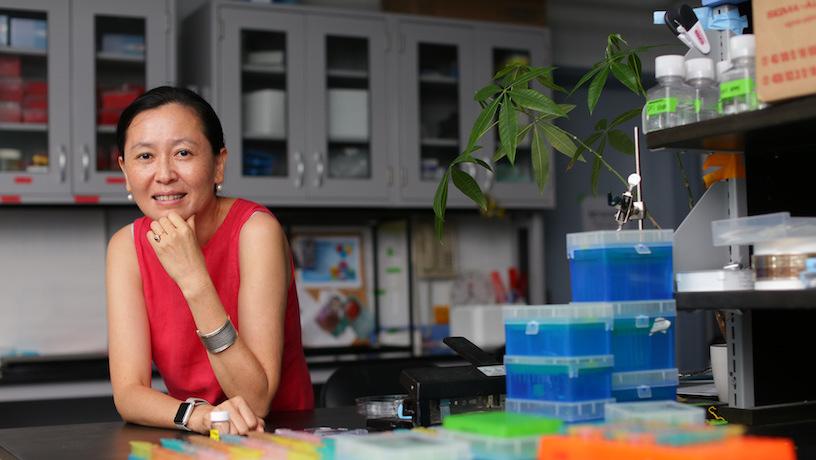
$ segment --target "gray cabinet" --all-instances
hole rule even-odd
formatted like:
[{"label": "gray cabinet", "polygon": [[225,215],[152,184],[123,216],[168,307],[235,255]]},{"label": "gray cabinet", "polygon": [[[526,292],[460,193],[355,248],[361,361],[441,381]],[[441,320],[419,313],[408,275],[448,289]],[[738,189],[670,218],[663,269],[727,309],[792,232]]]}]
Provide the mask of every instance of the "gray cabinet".
[{"label": "gray cabinet", "polygon": [[363,203],[380,206],[388,201],[392,178],[386,119],[386,54],[388,46],[385,18],[369,15],[326,14],[318,10],[212,1],[184,22],[184,44],[197,43],[209,44],[209,48],[192,54],[183,81],[197,88],[214,104],[222,120],[229,154],[224,187],[228,193],[251,198],[269,204],[349,205]]},{"label": "gray cabinet", "polygon": [[[397,87],[400,92],[400,150],[399,155],[402,180],[401,196],[405,201],[430,206],[438,183],[445,170],[466,145],[470,129],[478,112],[478,105],[471,99],[475,89],[474,71],[475,67],[473,31],[469,26],[405,20],[399,22],[400,50],[400,76]],[[448,196],[448,206],[467,205],[469,200],[451,184]],[[466,164],[473,176],[477,170]]]},{"label": "gray cabinet", "polygon": [[173,0],[147,0],[140,2],[97,0],[48,1],[44,0],[0,0],[0,19],[10,26],[10,40],[0,41],[0,145],[0,194],[5,202],[42,202],[65,203],[125,202],[124,178],[119,171],[115,141],[115,126],[123,107],[147,88],[175,82],[175,4]]},{"label": "gray cabinet", "polygon": [[[494,167],[494,173],[479,168],[479,186],[495,198],[502,207],[524,207],[547,208],[555,206],[554,190],[555,174],[552,150],[550,154],[550,170],[548,182],[543,193],[539,192],[533,175],[531,159],[530,136],[521,141],[518,147],[514,168],[505,157],[494,164],[491,159],[499,144],[498,132],[496,128],[485,135],[481,143],[483,148],[475,153]],[[475,73],[478,87],[485,86],[499,69],[512,62],[524,62],[537,67],[551,65],[549,38],[548,32],[541,30],[510,30],[497,28],[477,31],[477,69]],[[520,116],[519,122],[530,123],[528,117]],[[544,90],[541,86],[536,86],[537,90]]]}]

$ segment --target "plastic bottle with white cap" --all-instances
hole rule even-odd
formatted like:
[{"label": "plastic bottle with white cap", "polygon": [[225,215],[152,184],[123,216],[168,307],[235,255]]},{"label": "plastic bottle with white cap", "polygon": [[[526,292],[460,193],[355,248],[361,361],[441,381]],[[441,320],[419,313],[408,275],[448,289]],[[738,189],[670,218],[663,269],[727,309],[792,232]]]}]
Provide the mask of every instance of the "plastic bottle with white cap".
[{"label": "plastic bottle with white cap", "polygon": [[665,55],[656,57],[655,64],[655,75],[659,84],[647,91],[647,102],[643,109],[642,116],[642,126],[645,133],[685,124],[689,122],[685,115],[689,113],[689,106],[693,106],[691,89],[684,82],[685,74],[684,57],[680,55]]},{"label": "plastic bottle with white cap", "polygon": [[716,118],[718,114],[719,89],[715,77],[715,70],[713,60],[706,57],[691,59],[685,61],[686,75],[686,83],[691,89],[693,93],[693,102],[688,113],[685,118],[693,122],[701,121]]},{"label": "plastic bottle with white cap", "polygon": [[753,34],[745,34],[731,37],[729,44],[729,53],[731,60],[732,68],[723,74],[723,78],[720,84],[720,92],[719,99],[723,114],[734,114],[763,108],[767,105],[759,102],[757,98],[756,89],[755,64],[755,39]]},{"label": "plastic bottle with white cap", "polygon": [[229,434],[230,430],[230,417],[229,412],[225,411],[212,411],[210,413],[211,429],[216,431],[221,434]]}]

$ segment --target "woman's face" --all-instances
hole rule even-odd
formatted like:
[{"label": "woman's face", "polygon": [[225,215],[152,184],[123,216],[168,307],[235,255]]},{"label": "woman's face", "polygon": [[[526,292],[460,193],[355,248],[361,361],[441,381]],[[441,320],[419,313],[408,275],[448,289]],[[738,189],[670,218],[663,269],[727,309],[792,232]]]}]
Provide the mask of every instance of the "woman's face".
[{"label": "woman's face", "polygon": [[193,110],[180,104],[172,103],[142,112],[135,117],[127,130],[124,159],[120,158],[119,163],[125,175],[127,190],[132,193],[134,200],[144,214],[154,220],[167,215],[172,209],[185,219],[203,210],[215,200],[214,185],[223,182],[226,149],[222,149],[217,156],[213,155],[211,146],[204,134],[202,123]]}]

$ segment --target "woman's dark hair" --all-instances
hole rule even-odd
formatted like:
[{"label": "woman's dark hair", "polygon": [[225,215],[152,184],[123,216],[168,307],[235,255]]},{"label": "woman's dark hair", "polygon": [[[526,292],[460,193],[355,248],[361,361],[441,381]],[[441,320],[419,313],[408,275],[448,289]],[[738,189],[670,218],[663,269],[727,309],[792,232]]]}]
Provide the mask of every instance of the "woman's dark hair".
[{"label": "woman's dark hair", "polygon": [[192,109],[200,120],[205,136],[209,142],[215,156],[225,146],[222,126],[218,117],[210,104],[197,94],[189,89],[169,86],[160,86],[152,89],[139,97],[134,101],[122,112],[117,126],[116,139],[120,157],[124,159],[124,149],[127,131],[133,120],[137,115],[145,111],[157,108],[170,103],[176,103]]}]

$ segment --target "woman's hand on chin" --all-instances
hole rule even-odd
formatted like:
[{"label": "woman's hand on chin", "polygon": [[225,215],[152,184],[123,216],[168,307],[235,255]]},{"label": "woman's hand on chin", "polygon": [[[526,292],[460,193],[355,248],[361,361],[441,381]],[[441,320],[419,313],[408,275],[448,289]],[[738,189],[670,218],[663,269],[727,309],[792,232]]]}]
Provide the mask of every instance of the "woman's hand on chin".
[{"label": "woman's hand on chin", "polygon": [[208,277],[203,254],[196,237],[195,226],[195,214],[185,221],[173,210],[168,215],[150,223],[151,230],[145,236],[153,248],[160,262],[168,274],[183,291],[187,288],[194,287]]}]

